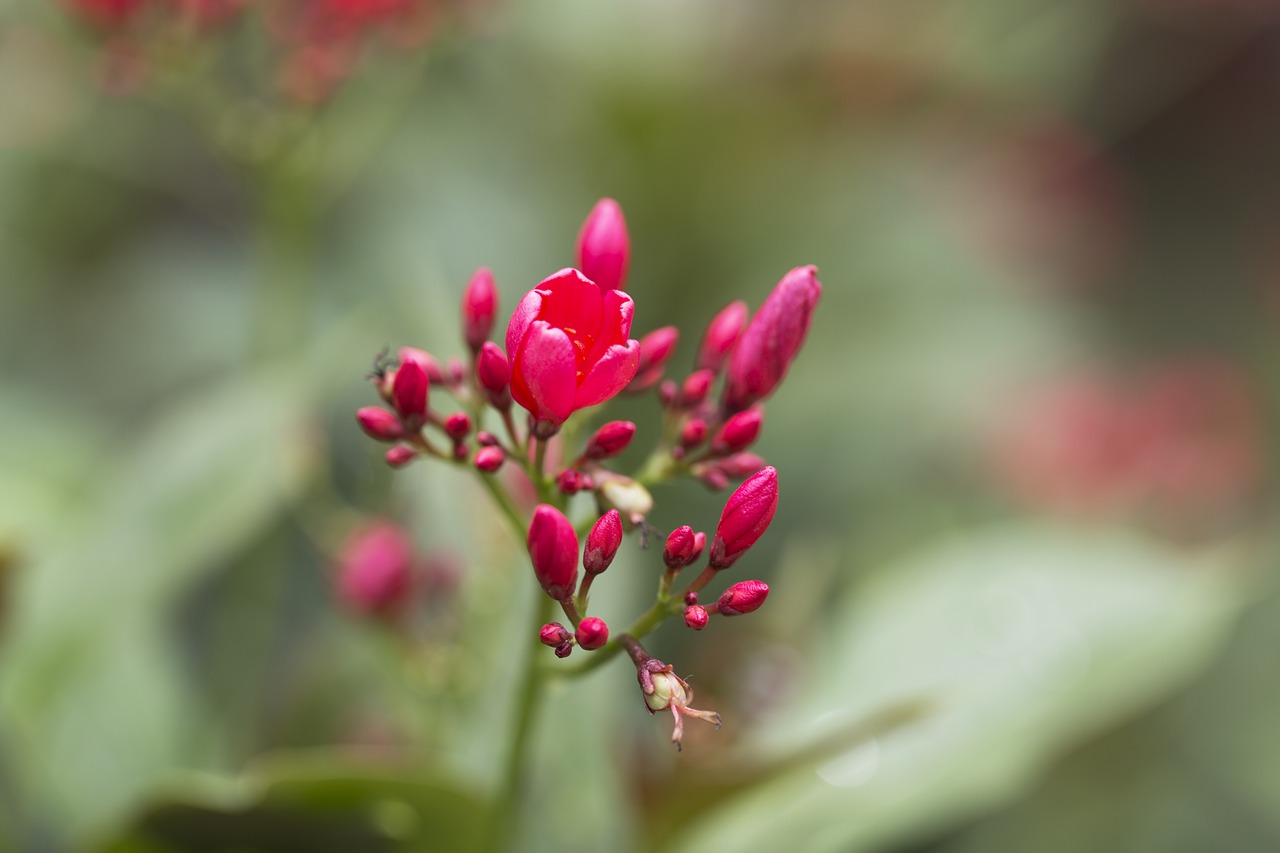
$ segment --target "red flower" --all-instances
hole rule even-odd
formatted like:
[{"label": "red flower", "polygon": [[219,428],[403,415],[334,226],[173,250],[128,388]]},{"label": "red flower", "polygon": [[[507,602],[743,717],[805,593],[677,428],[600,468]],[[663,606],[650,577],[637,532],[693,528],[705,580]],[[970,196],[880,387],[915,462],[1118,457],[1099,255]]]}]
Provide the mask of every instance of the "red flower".
[{"label": "red flower", "polygon": [[507,352],[512,364],[511,391],[514,400],[540,420],[558,427],[576,410],[602,403],[619,393],[637,373],[640,354],[639,341],[628,339],[634,308],[632,298],[618,290],[604,291],[576,269],[564,269],[550,276],[525,295],[513,314],[506,335]]}]

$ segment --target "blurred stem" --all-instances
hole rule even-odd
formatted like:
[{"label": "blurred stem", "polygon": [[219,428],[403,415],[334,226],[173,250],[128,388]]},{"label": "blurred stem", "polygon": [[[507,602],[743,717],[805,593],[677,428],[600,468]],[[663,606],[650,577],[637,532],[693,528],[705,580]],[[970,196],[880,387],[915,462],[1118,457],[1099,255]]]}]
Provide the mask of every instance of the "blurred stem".
[{"label": "blurred stem", "polygon": [[517,541],[521,541],[526,537],[528,525],[522,518],[514,503],[494,475],[481,473],[479,477],[481,483],[489,493],[495,504],[503,514]]},{"label": "blurred stem", "polygon": [[[540,703],[544,680],[534,658],[537,648],[533,643],[520,643],[526,650],[521,683],[516,696],[510,743],[497,805],[495,827],[499,834],[494,850],[509,847],[514,829],[519,825],[529,758],[529,741],[536,718],[536,710]],[[552,618],[554,601],[539,590],[535,595],[535,602],[532,612],[533,617],[524,636],[537,636],[542,625]]]}]

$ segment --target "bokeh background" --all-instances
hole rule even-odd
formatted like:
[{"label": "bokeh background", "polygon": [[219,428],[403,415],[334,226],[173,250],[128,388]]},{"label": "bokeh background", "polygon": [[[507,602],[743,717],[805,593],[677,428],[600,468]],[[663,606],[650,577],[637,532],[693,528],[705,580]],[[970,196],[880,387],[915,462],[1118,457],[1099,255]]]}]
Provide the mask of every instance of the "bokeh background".
[{"label": "bokeh background", "polygon": [[[466,475],[426,463],[390,473],[351,415],[374,398],[364,375],[379,347],[411,344],[459,355],[458,296],[476,266],[493,268],[506,312],[541,277],[571,262],[578,225],[599,196],[618,198],[631,226],[636,331],[678,324],[684,366],[707,319],[731,298],[757,305],[787,268],[814,262],[826,287],[807,346],[768,411],[759,451],[780,470],[782,501],[771,532],[739,566],[775,589],[765,609],[696,636],[671,624],[653,642],[726,720],[722,732],[691,731],[683,754],[670,751],[666,723],[648,718],[625,663],[551,690],[537,731],[534,792],[520,816],[526,850],[1276,850],[1280,842],[1280,695],[1275,459],[1280,347],[1280,12],[1269,0],[871,0],[853,2],[493,0],[433,5],[411,23],[371,26],[331,55],[283,25],[299,4],[158,3],[123,21],[114,3],[0,2],[0,849],[28,850],[465,850],[480,837],[498,771],[530,584],[521,554]],[[334,558],[352,527],[380,516],[409,529],[431,574],[409,626],[391,630],[345,609],[333,592]],[[624,622],[646,606],[653,576],[635,549],[598,587],[603,615]],[[713,526],[723,497],[686,482],[658,489],[657,526]],[[657,405],[637,398],[610,411],[652,428]]]}]

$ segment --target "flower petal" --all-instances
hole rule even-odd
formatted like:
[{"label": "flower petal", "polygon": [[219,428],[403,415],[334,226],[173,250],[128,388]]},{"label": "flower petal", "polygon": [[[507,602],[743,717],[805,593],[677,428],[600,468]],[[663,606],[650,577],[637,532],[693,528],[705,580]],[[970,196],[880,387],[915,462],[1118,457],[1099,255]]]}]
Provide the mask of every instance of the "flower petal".
[{"label": "flower petal", "polygon": [[546,294],[538,318],[546,321],[555,327],[571,331],[570,337],[596,337],[600,326],[603,306],[602,293],[599,287],[576,269],[566,268],[545,279],[538,285],[538,289]]},{"label": "flower petal", "polygon": [[529,327],[524,343],[517,360],[517,369],[513,373],[513,397],[516,393],[514,377],[518,374],[531,399],[532,407],[524,401],[520,403],[541,419],[561,423],[573,412],[576,390],[576,363],[574,346],[566,333],[542,320],[535,320]]},{"label": "flower petal", "polygon": [[596,405],[615,396],[634,378],[639,367],[640,355],[639,341],[631,340],[624,345],[611,346],[589,372],[578,389],[574,405],[575,409]]},{"label": "flower petal", "polygon": [[506,337],[506,351],[511,358],[518,352],[530,324],[537,319],[542,307],[545,293],[535,289],[527,292],[514,311],[508,326]]}]

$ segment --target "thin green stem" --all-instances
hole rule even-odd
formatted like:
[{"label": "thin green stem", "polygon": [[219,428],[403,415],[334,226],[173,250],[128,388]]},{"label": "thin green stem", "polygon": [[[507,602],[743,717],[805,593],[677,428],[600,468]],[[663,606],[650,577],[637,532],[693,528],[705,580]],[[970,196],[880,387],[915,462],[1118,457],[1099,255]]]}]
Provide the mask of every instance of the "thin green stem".
[{"label": "thin green stem", "polygon": [[[583,663],[572,667],[557,668],[553,671],[555,676],[572,678],[587,674],[606,663],[619,653],[624,647],[620,639],[612,639],[599,649],[591,653],[589,658]],[[658,601],[619,636],[628,636],[638,639],[650,633],[664,621],[678,611],[673,609],[671,601]]]},{"label": "thin green stem", "polygon": [[494,502],[503,514],[517,540],[521,541],[527,536],[528,524],[524,520],[508,494],[494,476],[483,474],[479,478],[481,483],[489,493]]},{"label": "thin green stem", "polygon": [[[495,818],[498,835],[496,849],[505,847],[519,821],[523,790],[528,770],[528,743],[533,729],[545,679],[533,658],[536,649],[529,644],[523,644],[528,647],[521,682],[516,696],[511,740],[508,748]],[[553,613],[553,600],[538,592],[532,614],[533,618],[527,635],[532,636],[537,634],[541,626],[550,620]]]}]

